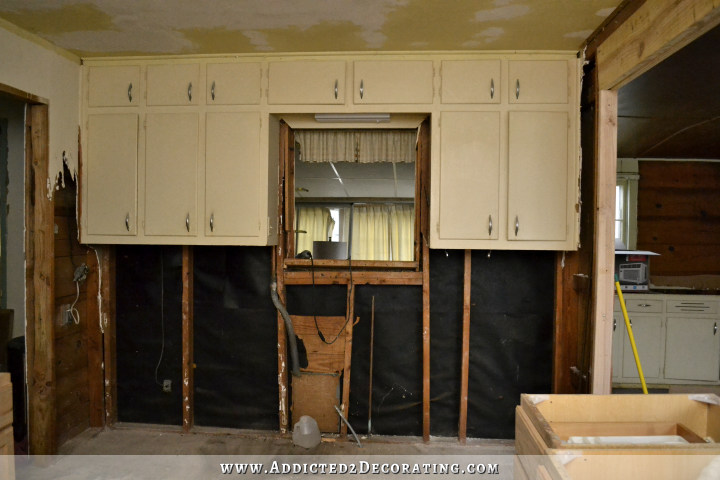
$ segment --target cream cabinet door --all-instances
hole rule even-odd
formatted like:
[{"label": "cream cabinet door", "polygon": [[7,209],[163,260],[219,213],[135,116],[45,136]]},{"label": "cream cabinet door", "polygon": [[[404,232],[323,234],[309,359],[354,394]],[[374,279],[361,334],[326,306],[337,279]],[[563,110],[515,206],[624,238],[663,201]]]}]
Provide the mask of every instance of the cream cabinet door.
[{"label": "cream cabinet door", "polygon": [[666,337],[665,370],[665,378],[680,380],[718,381],[720,373],[720,334],[717,330],[719,322],[717,318],[698,318],[686,317],[684,318],[667,318]]},{"label": "cream cabinet door", "polygon": [[138,149],[138,115],[134,113],[117,114],[89,115],[88,120],[88,144],[86,177],[87,187],[87,229],[89,235],[137,235],[137,171]]},{"label": "cream cabinet door", "polygon": [[[663,348],[663,321],[661,317],[643,316],[635,316],[631,318],[632,329],[643,371],[644,376],[648,379],[660,379],[661,371]],[[623,362],[622,364],[623,376],[626,379],[640,380],[628,335],[626,333],[623,339]]]},{"label": "cream cabinet door", "polygon": [[168,64],[164,65],[148,65],[147,70],[147,106],[174,106],[197,105],[198,99],[202,92],[199,87],[200,71],[199,64]]},{"label": "cream cabinet door", "polygon": [[206,101],[207,105],[256,105],[260,103],[261,91],[261,63],[232,63],[228,64],[208,63],[206,69],[206,84],[207,94]]},{"label": "cream cabinet door", "polygon": [[440,152],[439,239],[497,239],[500,224],[499,217],[500,124],[500,112],[443,112],[441,116],[440,135]]},{"label": "cream cabinet door", "polygon": [[145,235],[180,236],[195,236],[197,231],[197,169],[199,132],[198,113],[169,113],[167,114],[148,114],[146,118],[145,198]]},{"label": "cream cabinet door", "polygon": [[269,69],[268,104],[275,105],[308,105],[345,104],[345,85],[346,65],[345,61],[289,61],[287,62],[269,62]]},{"label": "cream cabinet door", "polygon": [[136,65],[129,66],[113,66],[89,67],[88,78],[88,107],[138,106],[140,97],[140,67]]},{"label": "cream cabinet door", "polygon": [[433,61],[354,61],[354,104],[429,104],[433,102],[434,91],[433,82]]},{"label": "cream cabinet door", "polygon": [[501,100],[500,92],[501,82],[501,60],[486,60],[484,61],[441,61],[441,103],[446,104],[499,104]]},{"label": "cream cabinet door", "polygon": [[260,118],[259,113],[236,113],[208,113],[206,120],[206,136],[205,235],[210,236],[250,236],[255,237],[259,235],[259,200]]},{"label": "cream cabinet door", "polygon": [[509,174],[508,197],[508,239],[513,240],[564,241],[568,234],[567,216],[568,160],[568,114],[564,112],[524,112],[510,111],[509,116]]},{"label": "cream cabinet door", "polygon": [[569,100],[569,85],[568,60],[509,60],[509,77],[508,81],[509,103],[528,104],[567,104]]}]

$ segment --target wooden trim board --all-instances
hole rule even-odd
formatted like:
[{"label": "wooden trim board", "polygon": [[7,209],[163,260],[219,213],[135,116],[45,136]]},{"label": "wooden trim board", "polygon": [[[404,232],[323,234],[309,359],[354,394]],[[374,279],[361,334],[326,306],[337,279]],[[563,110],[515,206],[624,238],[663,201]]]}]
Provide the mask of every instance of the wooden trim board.
[{"label": "wooden trim board", "polygon": [[183,382],[182,386],[183,402],[183,430],[188,431],[194,427],[194,366],[193,341],[194,281],[194,259],[192,246],[183,246],[182,257],[182,283],[183,287],[182,296],[182,364]]}]

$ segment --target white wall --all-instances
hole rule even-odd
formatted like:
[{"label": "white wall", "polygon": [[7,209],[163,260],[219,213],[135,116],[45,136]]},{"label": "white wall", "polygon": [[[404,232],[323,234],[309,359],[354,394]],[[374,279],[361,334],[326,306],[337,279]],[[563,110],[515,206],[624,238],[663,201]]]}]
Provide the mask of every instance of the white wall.
[{"label": "white wall", "polygon": [[0,97],[0,118],[7,119],[8,123],[8,184],[7,203],[8,207],[7,222],[7,249],[1,253],[6,256],[7,268],[7,285],[3,287],[3,293],[7,300],[7,308],[14,310],[13,338],[25,334],[25,268],[24,245],[24,142],[25,104]]},{"label": "white wall", "polygon": [[49,174],[53,183],[62,171],[62,155],[64,150],[68,158],[68,164],[71,172],[77,171],[78,134],[80,103],[80,84],[81,68],[79,62],[70,60],[69,54],[61,55],[56,48],[4,21],[0,21],[0,82],[23,91],[49,100],[49,147],[50,163]]}]

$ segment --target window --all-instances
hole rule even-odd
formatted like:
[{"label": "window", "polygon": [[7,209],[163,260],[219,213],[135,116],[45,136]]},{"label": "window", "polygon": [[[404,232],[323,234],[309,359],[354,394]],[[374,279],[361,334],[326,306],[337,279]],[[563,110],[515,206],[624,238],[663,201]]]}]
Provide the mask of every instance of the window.
[{"label": "window", "polygon": [[628,210],[627,206],[628,188],[628,184],[626,179],[618,178],[616,186],[615,219],[615,239],[622,241],[624,245],[628,246],[628,240],[627,236],[628,228],[627,216]]},{"label": "window", "polygon": [[637,239],[637,200],[639,176],[637,172],[637,160],[619,160],[618,167],[627,170],[624,172],[618,171],[616,179],[615,233],[616,240],[620,240],[625,245],[627,249],[632,250],[636,249]]}]

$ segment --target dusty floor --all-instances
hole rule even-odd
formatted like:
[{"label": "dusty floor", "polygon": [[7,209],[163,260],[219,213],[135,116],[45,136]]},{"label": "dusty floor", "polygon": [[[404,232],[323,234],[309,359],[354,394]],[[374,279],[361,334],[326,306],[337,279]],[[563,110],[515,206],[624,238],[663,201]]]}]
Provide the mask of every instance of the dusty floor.
[{"label": "dusty floor", "polygon": [[514,441],[469,439],[466,445],[461,445],[453,438],[432,438],[429,443],[423,443],[419,437],[373,437],[369,439],[361,437],[362,450],[354,442],[328,438],[312,450],[294,446],[290,438],[267,432],[246,432],[226,429],[200,428],[189,434],[173,427],[156,427],[121,424],[111,429],[89,429],[60,447],[58,456],[46,459],[44,467],[36,460],[34,465],[20,459],[16,461],[18,479],[38,480],[53,479],[72,479],[81,480],[102,479],[167,478],[178,479],[223,478],[220,469],[220,462],[262,463],[267,467],[273,459],[282,462],[356,462],[364,457],[371,462],[384,456],[398,456],[393,461],[412,462],[427,462],[436,455],[435,461],[447,462],[459,457],[459,462],[476,462],[480,459],[496,459],[502,464],[511,464],[514,452]]}]

